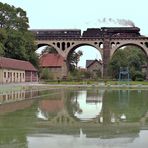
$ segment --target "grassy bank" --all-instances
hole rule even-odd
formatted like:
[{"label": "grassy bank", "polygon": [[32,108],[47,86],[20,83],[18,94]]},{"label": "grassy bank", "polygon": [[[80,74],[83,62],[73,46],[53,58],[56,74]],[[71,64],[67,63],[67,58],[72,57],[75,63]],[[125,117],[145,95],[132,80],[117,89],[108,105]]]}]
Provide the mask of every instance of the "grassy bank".
[{"label": "grassy bank", "polygon": [[[4,84],[6,85],[1,84],[0,87],[0,94],[5,93],[12,91],[28,90],[45,89],[49,88],[52,89],[56,89],[62,87],[83,86],[81,87],[91,86],[108,87],[110,86],[115,87],[122,86],[119,88],[126,86],[134,87],[135,86],[142,87],[147,87],[148,85],[148,81],[128,81],[130,82],[124,81],[120,82],[118,81],[102,80],[95,81],[91,80],[87,80],[85,81],[59,81],[61,82],[55,81],[51,81],[41,82],[41,84],[30,84],[32,85],[25,83],[27,84]],[[42,85],[42,84],[46,84],[44,85]]]},{"label": "grassy bank", "polygon": [[148,85],[148,81],[106,81],[106,84],[115,85],[125,84],[132,85]]},{"label": "grassy bank", "polygon": [[91,84],[89,85],[93,84],[97,85],[101,84],[110,85],[119,85],[123,84],[134,85],[148,85],[148,81],[122,81],[118,82],[120,81],[105,80],[84,80],[76,81],[72,80],[74,81],[46,81],[42,83],[49,84],[58,84],[73,85],[87,85]]}]

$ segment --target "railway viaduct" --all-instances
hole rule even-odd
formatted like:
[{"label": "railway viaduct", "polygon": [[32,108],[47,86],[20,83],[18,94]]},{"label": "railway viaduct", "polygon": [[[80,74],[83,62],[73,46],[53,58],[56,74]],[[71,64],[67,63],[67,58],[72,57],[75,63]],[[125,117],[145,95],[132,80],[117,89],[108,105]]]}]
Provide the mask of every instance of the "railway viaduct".
[{"label": "railway viaduct", "polygon": [[[113,55],[116,51],[118,49],[124,46],[130,45],[134,45],[139,47],[142,51],[143,50],[148,60],[148,37],[144,36],[139,33],[140,29],[136,27],[104,27],[100,29],[99,30],[100,34],[95,34],[95,32],[94,31],[90,31],[89,35],[84,35],[84,31],[82,35],[78,36],[74,36],[68,37],[69,36],[59,37],[61,36],[54,37],[48,36],[48,33],[46,36],[42,35],[42,36],[39,35],[40,31],[43,31],[43,30],[30,30],[35,33],[36,39],[36,44],[40,47],[45,45],[49,45],[55,48],[58,53],[65,58],[65,63],[69,62],[68,61],[68,58],[70,55],[76,48],[87,45],[91,46],[95,48],[100,52],[102,56],[103,66],[103,77],[106,78],[109,76],[108,69],[108,64]],[[69,69],[65,69],[65,75],[67,74],[68,70]],[[43,32],[48,32],[48,30],[44,30],[45,31]],[[53,31],[56,32],[56,30]],[[89,28],[88,31],[89,33]]]}]

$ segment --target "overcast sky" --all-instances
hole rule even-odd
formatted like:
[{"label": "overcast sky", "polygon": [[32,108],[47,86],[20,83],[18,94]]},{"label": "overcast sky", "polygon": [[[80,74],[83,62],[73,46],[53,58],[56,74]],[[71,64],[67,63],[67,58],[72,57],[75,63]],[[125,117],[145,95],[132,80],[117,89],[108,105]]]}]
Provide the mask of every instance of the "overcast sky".
[{"label": "overcast sky", "polygon": [[[20,7],[24,9],[27,13],[27,15],[29,19],[29,24],[31,29],[45,28],[48,29],[80,29],[85,30],[86,28],[95,27],[93,28],[108,26],[122,26],[115,23],[111,23],[108,21],[105,22],[107,23],[103,23],[104,17],[108,20],[111,18],[114,20],[120,19],[131,20],[135,25],[141,29],[141,34],[146,35],[148,35],[148,1],[146,0],[0,0],[1,2],[11,4],[9,5],[14,5],[16,7]],[[83,50],[87,48],[87,53],[82,52],[88,56],[86,57],[85,55],[85,59],[100,58],[100,55],[96,53],[96,49],[93,49],[93,55],[90,54],[92,49],[87,47],[83,47]],[[84,66],[85,61],[84,60],[82,66]],[[87,55],[91,55],[90,57]]]}]

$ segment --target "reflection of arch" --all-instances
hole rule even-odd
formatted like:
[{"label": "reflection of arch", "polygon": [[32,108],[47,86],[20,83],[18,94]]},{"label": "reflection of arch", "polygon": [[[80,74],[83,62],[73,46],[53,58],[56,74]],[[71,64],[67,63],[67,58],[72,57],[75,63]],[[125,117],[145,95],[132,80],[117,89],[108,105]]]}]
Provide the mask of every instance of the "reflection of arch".
[{"label": "reflection of arch", "polygon": [[135,46],[139,48],[144,52],[147,57],[148,57],[148,48],[147,50],[146,46],[142,45],[144,44],[138,43],[132,42],[134,43],[130,42],[126,42],[128,43],[123,43],[119,44],[119,43],[115,45],[119,45],[118,46],[114,46],[111,51],[110,58],[112,58],[112,57],[117,50],[125,46]]},{"label": "reflection of arch", "polygon": [[75,109],[73,113],[75,117],[77,120],[86,121],[90,121],[95,120],[100,116],[102,109],[102,105],[103,105],[102,101],[103,97],[102,91],[94,89],[93,91],[91,90],[92,91],[86,90],[82,90],[77,93],[75,97],[73,97],[73,106],[74,104],[73,108],[75,105]]}]

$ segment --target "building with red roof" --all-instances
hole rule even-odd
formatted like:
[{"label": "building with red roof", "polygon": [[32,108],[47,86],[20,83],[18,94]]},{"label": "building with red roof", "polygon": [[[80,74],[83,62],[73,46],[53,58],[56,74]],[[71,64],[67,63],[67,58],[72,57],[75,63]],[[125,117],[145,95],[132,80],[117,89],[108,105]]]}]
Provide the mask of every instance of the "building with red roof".
[{"label": "building with red roof", "polygon": [[60,79],[66,76],[66,63],[63,57],[58,54],[54,53],[47,53],[43,54],[40,58],[40,66],[42,69],[46,68],[53,74],[53,78],[56,79]]},{"label": "building with red roof", "polygon": [[10,58],[0,57],[0,83],[9,83],[26,82],[34,82],[38,81],[37,69],[29,62],[28,61],[24,61]]}]

